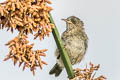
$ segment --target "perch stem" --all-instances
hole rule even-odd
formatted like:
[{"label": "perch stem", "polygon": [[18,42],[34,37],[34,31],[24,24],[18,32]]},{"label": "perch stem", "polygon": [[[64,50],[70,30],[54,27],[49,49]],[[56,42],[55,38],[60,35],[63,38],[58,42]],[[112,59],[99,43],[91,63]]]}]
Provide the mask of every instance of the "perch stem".
[{"label": "perch stem", "polygon": [[61,57],[66,70],[68,75],[69,79],[73,79],[74,77],[74,72],[72,66],[72,65],[68,56],[65,50],[62,42],[58,31],[55,24],[53,19],[51,15],[52,14],[48,14],[50,15],[50,22],[54,24],[55,26],[52,31],[52,33],[56,42],[57,46],[59,50],[60,54]]}]

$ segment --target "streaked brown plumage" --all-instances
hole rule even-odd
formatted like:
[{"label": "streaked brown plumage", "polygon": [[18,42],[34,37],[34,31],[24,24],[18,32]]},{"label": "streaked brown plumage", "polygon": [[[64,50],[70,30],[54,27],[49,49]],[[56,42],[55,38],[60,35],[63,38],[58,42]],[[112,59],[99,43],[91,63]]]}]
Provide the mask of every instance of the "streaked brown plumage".
[{"label": "streaked brown plumage", "polygon": [[[65,49],[70,59],[72,65],[77,64],[75,63],[80,63],[84,56],[86,52],[88,41],[87,35],[86,34],[84,30],[84,25],[82,21],[78,18],[74,16],[71,16],[66,19],[62,19],[66,22],[67,28],[66,26],[66,31],[64,31],[61,38],[63,42],[64,46]],[[57,61],[57,62],[54,67],[50,70],[49,74],[55,74],[55,76],[59,76],[59,75],[63,69],[64,67],[64,65],[61,59],[58,48],[56,51]]]}]

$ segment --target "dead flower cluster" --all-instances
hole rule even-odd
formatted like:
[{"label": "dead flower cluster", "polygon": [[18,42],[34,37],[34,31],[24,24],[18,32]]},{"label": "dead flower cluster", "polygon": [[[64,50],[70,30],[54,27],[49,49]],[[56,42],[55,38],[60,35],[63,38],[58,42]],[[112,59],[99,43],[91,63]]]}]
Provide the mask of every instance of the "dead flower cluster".
[{"label": "dead flower cluster", "polygon": [[47,3],[50,4],[52,3],[48,0],[6,0],[5,2],[1,3],[0,4],[0,28],[7,28],[7,30],[11,30],[12,33],[14,29],[16,29],[21,32],[22,31],[27,34],[30,33],[36,32],[35,37],[35,38],[40,37],[40,39],[44,38],[44,36],[48,36],[54,26],[54,25],[50,23],[49,18],[49,13],[52,9],[52,7],[48,6]]},{"label": "dead flower cluster", "polygon": [[93,66],[95,65],[91,63],[90,64],[90,68],[88,70],[87,65],[85,69],[80,69],[78,68],[74,70],[75,72],[75,78],[71,80],[107,80],[105,79],[107,78],[102,75],[96,78],[95,77],[96,72],[94,71],[97,71],[99,69],[100,65]]},{"label": "dead flower cluster", "polygon": [[9,46],[9,53],[5,59],[3,60],[5,61],[9,59],[12,59],[13,63],[14,61],[14,66],[18,61],[19,65],[20,68],[21,64],[23,64],[23,71],[27,66],[27,68],[31,68],[30,69],[33,73],[34,76],[36,67],[40,67],[40,69],[42,69],[42,65],[44,64],[47,65],[47,63],[41,60],[40,56],[46,56],[44,52],[48,50],[47,49],[39,50],[32,50],[34,44],[32,44],[28,45],[29,42],[26,38],[28,37],[25,35],[20,35],[16,37],[12,40],[10,41],[5,45]]}]

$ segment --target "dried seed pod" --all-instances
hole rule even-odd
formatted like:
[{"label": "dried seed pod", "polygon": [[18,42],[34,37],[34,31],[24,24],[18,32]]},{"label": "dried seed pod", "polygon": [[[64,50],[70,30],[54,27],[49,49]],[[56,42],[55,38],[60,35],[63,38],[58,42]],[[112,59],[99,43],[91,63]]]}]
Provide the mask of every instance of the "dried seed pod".
[{"label": "dried seed pod", "polygon": [[45,2],[49,3],[47,4],[52,4],[52,2],[48,0],[45,0]]},{"label": "dried seed pod", "polygon": [[[1,25],[0,25],[0,29],[1,27],[4,28],[9,28],[6,30],[11,30],[12,33],[14,29],[16,29],[20,32],[22,31],[26,34],[32,33],[35,32],[42,34],[43,35],[35,36],[36,38],[39,37],[40,37],[40,41],[41,40],[45,37],[43,36],[49,35],[49,34],[51,31],[53,27],[52,28],[51,24],[49,20],[49,16],[50,18],[49,13],[52,9],[53,11],[52,7],[48,6],[47,5],[46,3],[50,4],[52,3],[48,0],[8,0],[2,3],[0,3],[0,22],[1,20],[0,24],[3,24]],[[51,26],[51,27],[48,28],[48,26]],[[40,31],[42,32],[39,32]]]},{"label": "dried seed pod", "polygon": [[18,61],[19,63],[19,68],[23,62],[24,63],[23,68],[24,71],[26,67],[29,68],[30,68],[30,69],[33,73],[34,76],[35,72],[36,67],[40,67],[41,70],[43,65],[43,64],[47,65],[47,63],[43,61],[42,61],[40,57],[42,56],[46,56],[44,52],[48,51],[46,50],[48,49],[36,50],[32,50],[34,45],[35,44],[32,44],[28,45],[29,42],[26,38],[28,37],[22,33],[19,34],[19,35],[12,40],[7,43],[6,45],[9,46],[9,53],[5,59],[3,60],[5,61],[9,59],[13,59],[12,60],[15,66]]},{"label": "dried seed pod", "polygon": [[[96,78],[95,77],[96,72],[94,71],[97,71],[99,69],[100,65],[93,66],[95,65],[90,62],[89,66],[90,64],[90,68],[87,68],[87,67],[84,69],[82,69],[78,68],[74,70],[75,74],[75,78],[71,79],[74,80],[106,80],[106,77],[102,76],[102,75]],[[95,73],[94,74],[94,72],[95,72]]]}]

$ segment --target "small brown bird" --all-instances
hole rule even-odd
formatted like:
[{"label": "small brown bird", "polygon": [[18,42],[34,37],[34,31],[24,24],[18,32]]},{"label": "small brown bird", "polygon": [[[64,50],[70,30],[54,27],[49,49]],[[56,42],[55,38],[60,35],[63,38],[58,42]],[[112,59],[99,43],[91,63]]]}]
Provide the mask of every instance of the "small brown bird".
[{"label": "small brown bird", "polygon": [[[88,45],[88,38],[84,30],[84,26],[83,28],[84,25],[82,21],[78,18],[74,16],[71,16],[66,19],[61,19],[64,20],[66,22],[67,28],[66,26],[66,31],[64,31],[61,38],[64,45],[64,47],[70,59],[72,65],[77,64],[75,63],[80,63],[84,56],[86,52],[86,50],[88,46],[87,43]],[[54,67],[50,70],[49,74],[55,74],[56,77],[59,76],[62,71],[64,67],[64,65],[61,59],[58,48],[56,51],[57,61],[57,62]]]}]

